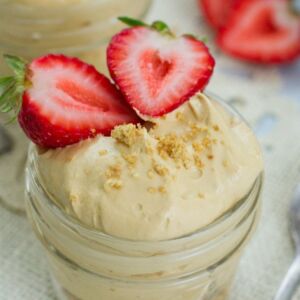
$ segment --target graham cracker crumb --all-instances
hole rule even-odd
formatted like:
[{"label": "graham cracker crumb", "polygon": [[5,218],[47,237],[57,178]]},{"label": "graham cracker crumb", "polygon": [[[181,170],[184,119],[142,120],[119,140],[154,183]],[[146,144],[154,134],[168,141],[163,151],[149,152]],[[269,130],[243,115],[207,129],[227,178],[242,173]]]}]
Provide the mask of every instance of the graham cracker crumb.
[{"label": "graham cracker crumb", "polygon": [[202,142],[202,145],[206,148],[210,147],[212,143],[212,141],[209,137],[205,137]]},{"label": "graham cracker crumb", "polygon": [[108,178],[120,178],[121,174],[121,168],[119,164],[114,164],[116,165],[109,166],[105,172],[105,176]]},{"label": "graham cracker crumb", "polygon": [[205,127],[200,127],[197,123],[191,122],[189,124],[189,130],[185,135],[185,139],[188,140],[194,139],[196,137],[201,133],[203,133],[207,131],[207,128]]},{"label": "graham cracker crumb", "polygon": [[122,125],[115,127],[111,133],[111,136],[115,139],[120,143],[122,143],[128,146],[131,146],[137,142],[138,138],[142,135],[143,131],[142,127],[139,125],[129,124],[125,124],[127,125]]},{"label": "graham cracker crumb", "polygon": [[104,186],[104,190],[109,191],[112,189],[117,189],[117,190],[121,189],[123,185],[122,181],[117,179],[118,180],[114,179],[109,179],[105,182]]},{"label": "graham cracker crumb", "polygon": [[217,125],[213,125],[213,129],[216,131],[219,131],[220,129],[218,125],[216,124]]},{"label": "graham cracker crumb", "polygon": [[154,150],[152,146],[151,146],[149,142],[146,141],[145,146],[145,152],[149,155],[153,154]]},{"label": "graham cracker crumb", "polygon": [[137,155],[133,154],[130,154],[122,153],[122,157],[126,160],[129,165],[134,166],[136,165],[137,161]]},{"label": "graham cracker crumb", "polygon": [[167,168],[159,164],[154,161],[153,162],[153,168],[156,173],[161,176],[165,176],[168,175],[169,171]]},{"label": "graham cracker crumb", "polygon": [[203,169],[205,165],[204,164],[202,161],[199,156],[195,155],[194,156],[194,161],[197,168],[201,170]]},{"label": "graham cracker crumb", "polygon": [[207,158],[210,160],[211,160],[215,157],[211,154],[210,154],[206,156],[208,157]]},{"label": "graham cracker crumb", "polygon": [[108,152],[106,149],[103,149],[99,151],[99,155],[102,156],[106,155]]},{"label": "graham cracker crumb", "polygon": [[176,119],[181,122],[184,122],[185,120],[184,114],[181,112],[177,112],[176,115]]},{"label": "graham cracker crumb", "polygon": [[204,150],[204,148],[201,144],[197,142],[193,142],[192,145],[195,152],[200,153]]},{"label": "graham cracker crumb", "polygon": [[161,186],[158,188],[158,191],[163,194],[167,193],[166,192],[166,191],[165,187]]},{"label": "graham cracker crumb", "polygon": [[174,134],[168,134],[166,135],[158,138],[158,143],[157,148],[158,152],[162,158],[166,159],[169,158],[173,159],[176,162],[182,162],[186,160],[188,155],[187,152],[185,144],[182,138],[181,138]]}]

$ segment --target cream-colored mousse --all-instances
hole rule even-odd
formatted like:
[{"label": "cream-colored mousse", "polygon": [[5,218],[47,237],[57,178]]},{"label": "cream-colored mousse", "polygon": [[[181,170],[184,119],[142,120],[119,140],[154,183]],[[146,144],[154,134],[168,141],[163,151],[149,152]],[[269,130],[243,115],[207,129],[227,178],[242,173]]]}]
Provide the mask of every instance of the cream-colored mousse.
[{"label": "cream-colored mousse", "polygon": [[130,124],[116,127],[110,137],[99,136],[62,149],[48,150],[39,154],[37,161],[40,174],[48,193],[67,211],[83,223],[113,236],[136,240],[159,240],[175,238],[191,233],[212,222],[223,214],[248,193],[257,177],[263,168],[262,156],[256,139],[249,127],[241,120],[233,116],[217,102],[209,99],[202,94],[198,94],[176,110],[162,117],[150,119],[143,127]]}]

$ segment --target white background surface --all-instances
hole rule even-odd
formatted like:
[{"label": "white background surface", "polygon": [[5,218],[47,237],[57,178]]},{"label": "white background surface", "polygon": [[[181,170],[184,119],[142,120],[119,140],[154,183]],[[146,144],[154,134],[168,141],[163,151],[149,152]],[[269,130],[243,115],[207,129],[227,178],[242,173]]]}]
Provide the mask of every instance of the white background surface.
[{"label": "white background surface", "polygon": [[[256,131],[264,149],[266,168],[266,179],[263,200],[263,208],[262,219],[257,233],[243,256],[230,300],[266,300],[271,299],[293,256],[293,247],[288,233],[287,210],[290,196],[297,182],[300,182],[300,62],[278,68],[273,67],[253,66],[235,61],[222,55],[213,49],[217,57],[216,71],[208,89],[221,96],[239,109]],[[0,300],[51,300],[55,299],[47,271],[46,262],[38,242],[33,234],[27,221],[19,211],[15,214],[4,207],[3,202],[0,203]],[[203,24],[194,0],[155,0],[147,16],[147,20],[162,19],[179,32],[187,32],[209,36],[209,46],[213,48],[213,36]],[[0,197],[12,204],[18,204],[18,200],[22,199],[22,177],[20,173],[24,162],[26,143],[21,134],[12,126],[8,129],[15,137],[15,147],[12,153],[0,156]]]}]

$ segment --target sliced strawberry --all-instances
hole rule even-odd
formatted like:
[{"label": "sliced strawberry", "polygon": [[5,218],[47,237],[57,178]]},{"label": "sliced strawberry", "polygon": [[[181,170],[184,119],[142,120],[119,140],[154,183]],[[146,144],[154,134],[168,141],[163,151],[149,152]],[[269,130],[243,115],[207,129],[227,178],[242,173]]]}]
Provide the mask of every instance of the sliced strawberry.
[{"label": "sliced strawberry", "polygon": [[291,14],[288,9],[287,1],[281,0],[242,0],[236,6],[231,14],[226,26],[220,30],[217,40],[220,47],[226,52],[232,56],[250,61],[264,63],[278,63],[290,61],[300,55],[300,19]]},{"label": "sliced strawberry", "polygon": [[207,47],[200,41],[190,36],[182,36],[178,38],[174,37],[163,22],[157,22],[157,30],[148,26],[136,26],[123,30],[112,38],[107,50],[107,60],[110,73],[116,83],[130,105],[144,115],[155,116],[159,116],[171,111],[187,100],[198,91],[203,90],[211,75],[214,67],[214,59],[210,54]]},{"label": "sliced strawberry", "polygon": [[217,29],[221,27],[225,24],[234,4],[238,0],[198,0],[198,4],[203,13],[204,16],[209,23],[212,27]]},{"label": "sliced strawberry", "polygon": [[103,75],[97,72],[95,68],[82,62],[75,58],[71,58],[61,55],[48,55],[35,60],[26,67],[26,81],[30,82],[22,97],[22,105],[18,117],[19,122],[24,131],[33,142],[40,146],[50,148],[63,147],[77,142],[83,139],[94,136],[98,133],[107,134],[117,125],[131,122],[135,123],[140,120],[135,113],[127,104],[120,93],[112,83]]}]

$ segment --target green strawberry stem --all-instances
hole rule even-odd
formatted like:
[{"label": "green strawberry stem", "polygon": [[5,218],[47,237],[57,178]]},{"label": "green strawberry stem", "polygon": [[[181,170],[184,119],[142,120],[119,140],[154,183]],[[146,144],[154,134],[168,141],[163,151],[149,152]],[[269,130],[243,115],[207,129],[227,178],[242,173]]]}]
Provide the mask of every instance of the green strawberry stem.
[{"label": "green strawberry stem", "polygon": [[9,67],[13,70],[14,74],[13,76],[8,76],[0,78],[0,112],[8,113],[9,112],[14,111],[13,118],[9,122],[13,121],[16,117],[20,109],[22,102],[22,95],[29,83],[29,82],[26,78],[27,61],[15,56],[5,54],[3,57]]},{"label": "green strawberry stem", "polygon": [[[118,20],[131,27],[141,26],[149,28],[158,31],[159,33],[173,37],[175,37],[175,35],[171,30],[169,26],[164,22],[159,20],[155,21],[150,25],[140,20],[135,19],[125,16],[120,16],[122,17],[118,17]],[[192,34],[184,34],[184,36],[199,40],[200,40],[204,43],[206,43],[207,39],[206,37],[199,38],[196,36]]]},{"label": "green strawberry stem", "polygon": [[119,20],[127,25],[131,27],[141,26],[150,28],[155,30],[163,34],[174,36],[169,27],[165,22],[161,21],[155,21],[150,25],[139,20],[124,16],[120,16],[122,17],[118,17],[118,21]]}]

